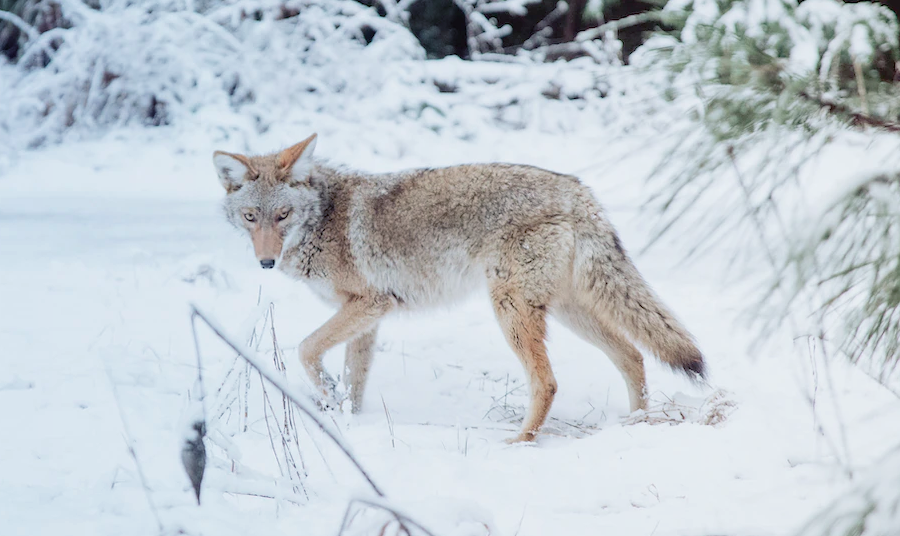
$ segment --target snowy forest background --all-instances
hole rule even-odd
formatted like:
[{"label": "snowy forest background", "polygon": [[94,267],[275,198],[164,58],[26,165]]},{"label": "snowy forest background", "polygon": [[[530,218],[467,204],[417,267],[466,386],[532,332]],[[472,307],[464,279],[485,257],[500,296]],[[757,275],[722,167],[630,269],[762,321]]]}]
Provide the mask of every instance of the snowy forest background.
[{"label": "snowy forest background", "polygon": [[[596,0],[0,0],[0,309],[1,397],[11,409],[0,420],[0,525],[4,534],[482,534],[771,534],[895,536],[900,533],[900,65],[898,4],[826,0],[682,0],[635,2]],[[601,393],[557,403],[547,442],[525,448],[501,448],[502,434],[522,418],[521,371],[488,326],[491,316],[474,305],[438,323],[398,324],[382,348],[381,391],[368,393],[366,414],[321,416],[388,491],[376,496],[314,424],[211,332],[200,332],[205,380],[199,383],[187,302],[211,312],[235,339],[260,353],[305,394],[293,347],[330,313],[286,281],[261,278],[240,238],[219,230],[211,151],[267,152],[319,132],[322,156],[374,172],[490,159],[518,161],[579,175],[595,188],[645,272],[697,335],[713,366],[713,384],[697,389],[651,369],[651,411],[629,417],[614,369],[589,369],[608,382],[581,386]],[[198,414],[205,414],[207,469],[198,508],[178,455]],[[703,475],[716,468],[757,484],[745,495]],[[415,353],[433,360],[404,384],[387,379],[416,374]],[[589,374],[562,362],[562,383]],[[458,393],[480,383],[481,403]],[[657,457],[666,476],[640,470]],[[588,352],[560,335],[559,348]],[[480,360],[482,344],[503,363]],[[98,412],[69,414],[73,405]],[[614,468],[591,460],[621,460]]]}]

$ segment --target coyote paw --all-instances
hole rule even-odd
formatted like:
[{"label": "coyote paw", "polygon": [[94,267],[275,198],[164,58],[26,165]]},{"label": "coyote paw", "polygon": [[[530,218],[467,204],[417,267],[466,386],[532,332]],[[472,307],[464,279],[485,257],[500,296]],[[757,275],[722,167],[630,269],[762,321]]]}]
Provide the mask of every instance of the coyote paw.
[{"label": "coyote paw", "polygon": [[338,393],[337,383],[330,375],[323,373],[320,379],[321,381],[320,396],[316,401],[318,408],[322,411],[329,411],[341,408],[342,398]]},{"label": "coyote paw", "polygon": [[317,406],[320,411],[325,412],[330,412],[336,410],[340,408],[340,403],[335,399],[331,397],[321,397],[316,400]]},{"label": "coyote paw", "polygon": [[517,436],[510,438],[505,439],[504,442],[509,445],[513,445],[523,443],[534,443],[536,438],[536,432],[520,432]]}]

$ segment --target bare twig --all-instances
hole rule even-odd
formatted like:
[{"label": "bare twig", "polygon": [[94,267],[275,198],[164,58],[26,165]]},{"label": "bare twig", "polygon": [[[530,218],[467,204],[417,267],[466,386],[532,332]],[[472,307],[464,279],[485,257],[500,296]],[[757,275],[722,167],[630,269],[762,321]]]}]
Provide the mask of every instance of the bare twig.
[{"label": "bare twig", "polygon": [[[356,498],[350,501],[345,517],[345,521],[353,519],[349,514],[354,505],[361,505],[388,512],[394,516],[396,520],[400,523],[399,530],[408,535],[410,534],[409,526],[423,532],[427,536],[436,536],[432,532],[413,519],[409,517],[392,506],[383,502],[377,502],[372,500]],[[349,521],[346,525],[342,525],[341,531],[339,535],[349,526]]]},{"label": "bare twig", "polygon": [[[274,330],[273,309],[271,305],[266,317],[273,329],[272,335],[275,348],[274,368],[268,365],[256,354],[227,336],[219,326],[192,304],[191,309],[191,319],[198,355],[198,364],[200,359],[199,344],[196,334],[196,319],[203,321],[219,339],[232,349],[259,373],[260,377],[281,391],[286,401],[291,403],[288,407],[295,406],[317,425],[320,430],[339,448],[368,483],[377,498],[352,499],[349,503],[342,522],[339,535],[343,534],[355,516],[354,510],[357,505],[378,509],[388,513],[394,518],[381,527],[383,534],[389,527],[396,528],[397,534],[412,535],[411,528],[427,536],[436,536],[432,532],[387,502],[385,494],[374,482],[371,477],[354,456],[335,430],[320,418],[314,404],[307,401],[308,396],[301,395],[288,384],[284,376],[284,363],[281,359]],[[282,432],[285,462],[293,465],[299,477],[299,471],[287,446],[291,429],[295,438],[295,444],[299,445],[293,415],[285,413],[285,428]],[[263,497],[281,499],[280,495],[266,489],[243,490],[224,490],[229,493],[248,494]],[[263,381],[263,392],[266,405],[272,410],[270,401]],[[299,497],[287,498],[294,503]],[[315,442],[312,435],[308,436]]]},{"label": "bare twig", "polygon": [[850,450],[845,427],[840,406],[837,397],[838,396],[833,384],[829,366],[828,367],[829,358],[826,346],[824,342],[824,328],[820,326],[819,338],[822,342],[821,346],[823,355],[823,362],[825,369],[826,380],[828,384],[828,388],[831,392],[831,397],[836,418],[838,422],[840,439],[844,453],[845,463],[845,469],[849,478],[853,479],[853,470],[850,455]]},{"label": "bare twig", "polygon": [[867,94],[864,77],[862,63],[859,58],[853,57],[853,63],[854,71],[857,84],[857,88],[862,106],[862,113],[867,116],[869,115],[869,111],[867,99]]},{"label": "bare twig", "polygon": [[393,421],[390,413],[386,405],[386,403],[382,395],[382,402],[391,439],[392,448],[395,448],[395,442]]},{"label": "bare twig", "polygon": [[151,492],[146,475],[134,449],[134,441],[129,429],[128,423],[123,410],[116,383],[112,376],[107,364],[104,362],[106,370],[123,428],[123,434],[128,451],[133,461],[150,510],[156,520],[160,533],[164,533],[164,527],[157,507],[151,496]]},{"label": "bare twig", "polygon": [[351,452],[350,449],[330,426],[320,419],[314,406],[305,400],[286,381],[282,376],[268,366],[253,352],[234,341],[213,321],[192,304],[191,309],[191,320],[193,325],[198,317],[228,346],[230,347],[250,364],[263,377],[276,387],[308,417],[316,424],[319,428],[344,454],[364,478],[378,497],[385,497],[383,491],[376,485],[371,477]]},{"label": "bare twig", "polygon": [[662,22],[670,14],[660,11],[651,11],[627,16],[578,33],[574,39],[580,42],[593,40],[603,36],[606,32],[616,32],[621,29],[649,22]]},{"label": "bare twig", "polygon": [[[299,448],[299,438],[293,411],[293,406],[288,398],[282,393],[282,425],[279,430],[281,438],[282,453],[289,478],[293,478],[291,474],[291,467],[296,476],[304,495],[308,495],[302,481],[306,470],[302,454]],[[276,369],[285,377],[286,367],[281,355],[275,327],[274,304],[270,303],[266,315],[266,320],[270,327],[273,349],[273,361]],[[275,412],[265,388],[265,384],[261,376],[261,383],[266,404],[274,417]],[[291,442],[296,446],[296,457],[290,447]],[[265,416],[271,440],[272,430],[268,426],[268,415]],[[278,455],[273,441],[272,447],[277,461]],[[295,458],[300,459],[300,467],[296,463]],[[303,467],[302,475],[300,468]]]},{"label": "bare twig", "polygon": [[[269,416],[270,410],[274,416],[274,413],[265,385],[263,376],[260,372],[260,381],[262,388],[261,388],[263,396],[263,406],[264,404],[263,412],[266,425],[267,435],[270,441],[270,445],[272,449],[281,476],[285,476],[285,472],[280,459],[277,454],[277,450],[275,445],[271,427],[269,423]],[[268,406],[268,412],[266,409]]]},{"label": "bare twig", "polygon": [[857,112],[842,104],[827,100],[820,96],[813,95],[805,91],[800,91],[798,94],[801,98],[825,108],[828,112],[847,117],[855,124],[873,126],[891,132],[900,132],[900,123],[886,120],[863,113]]}]

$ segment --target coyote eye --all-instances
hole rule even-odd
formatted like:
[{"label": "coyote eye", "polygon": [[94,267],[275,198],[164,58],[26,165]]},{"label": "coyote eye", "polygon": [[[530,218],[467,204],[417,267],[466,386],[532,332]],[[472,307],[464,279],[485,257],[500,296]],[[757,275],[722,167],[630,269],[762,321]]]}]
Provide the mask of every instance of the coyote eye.
[{"label": "coyote eye", "polygon": [[245,220],[246,220],[249,222],[254,222],[256,219],[254,215],[250,213],[245,213],[244,216]]},{"label": "coyote eye", "polygon": [[284,220],[291,214],[292,210],[290,209],[286,209],[277,216],[277,219],[280,221]]}]

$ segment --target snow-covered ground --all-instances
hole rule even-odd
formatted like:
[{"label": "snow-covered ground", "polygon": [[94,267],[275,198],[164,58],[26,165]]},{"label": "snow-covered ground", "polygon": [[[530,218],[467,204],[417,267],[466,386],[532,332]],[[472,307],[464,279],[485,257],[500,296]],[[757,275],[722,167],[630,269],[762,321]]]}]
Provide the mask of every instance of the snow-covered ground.
[{"label": "snow-covered ground", "polygon": [[[568,131],[487,127],[470,138],[423,128],[362,132],[359,126],[319,114],[242,143],[177,129],[117,132],[102,139],[19,153],[0,179],[0,535],[32,535],[212,534],[335,535],[350,497],[371,496],[364,483],[335,448],[306,420],[297,434],[304,476],[292,484],[278,465],[264,410],[268,394],[272,420],[283,411],[279,393],[259,382],[233,354],[201,327],[211,462],[198,507],[179,458],[197,378],[188,304],[197,303],[244,342],[273,305],[275,329],[291,382],[306,383],[296,357],[296,345],[332,312],[301,284],[259,269],[247,239],[228,226],[217,207],[222,193],[211,163],[211,150],[276,149],[319,131],[318,155],[359,168],[381,170],[472,161],[514,161],[577,174],[593,187],[633,253],[648,239],[648,218],[637,210],[654,156],[642,137],[586,123]],[[552,323],[549,348],[560,389],[547,426],[535,445],[506,446],[527,401],[521,368],[502,338],[485,296],[476,296],[451,310],[392,318],[384,323],[362,414],[327,414],[388,497],[437,534],[448,535],[788,535],[851,484],[847,471],[867,468],[897,442],[900,400],[855,368],[824,359],[804,340],[778,335],[757,354],[749,351],[757,333],[739,321],[754,286],[725,280],[725,260],[711,257],[679,264],[685,244],[670,241],[636,257],[638,267],[699,340],[711,370],[710,386],[697,389],[648,358],[651,413],[629,418],[625,383],[603,354]],[[379,534],[376,512],[356,516],[349,534]],[[271,357],[272,338],[267,323],[259,350]],[[328,354],[328,368],[341,371],[341,348]]]}]

